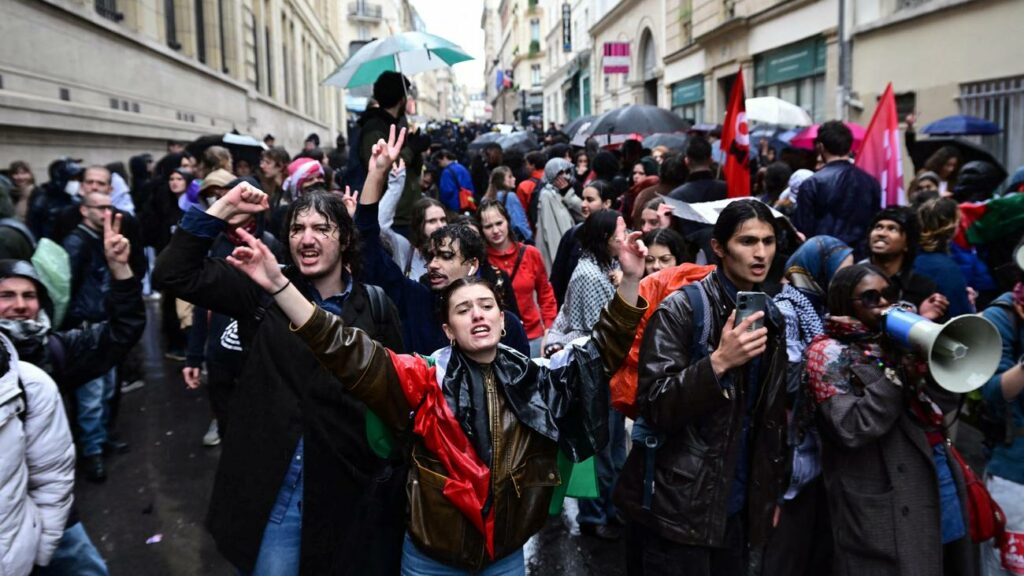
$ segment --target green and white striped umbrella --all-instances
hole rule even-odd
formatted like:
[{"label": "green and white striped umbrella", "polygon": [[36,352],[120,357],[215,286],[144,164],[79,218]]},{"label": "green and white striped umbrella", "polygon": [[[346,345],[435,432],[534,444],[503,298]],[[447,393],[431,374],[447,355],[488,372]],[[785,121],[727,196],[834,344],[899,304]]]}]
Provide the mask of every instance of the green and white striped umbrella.
[{"label": "green and white striped umbrella", "polygon": [[347,88],[373,84],[382,72],[393,71],[409,75],[450,66],[454,64],[473,59],[461,47],[440,37],[421,32],[405,32],[371,42],[363,46],[335,71],[323,81],[323,84]]}]

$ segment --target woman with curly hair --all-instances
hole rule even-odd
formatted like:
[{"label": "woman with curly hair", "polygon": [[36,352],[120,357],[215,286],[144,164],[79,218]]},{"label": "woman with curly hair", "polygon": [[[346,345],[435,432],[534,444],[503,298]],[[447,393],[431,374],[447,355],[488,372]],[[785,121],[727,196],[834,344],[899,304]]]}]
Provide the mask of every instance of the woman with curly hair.
[{"label": "woman with curly hair", "polygon": [[914,260],[913,270],[935,282],[939,292],[950,301],[946,313],[946,319],[965,314],[973,314],[975,310],[966,280],[961,269],[950,255],[950,245],[959,224],[960,214],[958,205],[953,199],[941,198],[928,201],[921,206],[918,212],[921,229],[919,252]]}]

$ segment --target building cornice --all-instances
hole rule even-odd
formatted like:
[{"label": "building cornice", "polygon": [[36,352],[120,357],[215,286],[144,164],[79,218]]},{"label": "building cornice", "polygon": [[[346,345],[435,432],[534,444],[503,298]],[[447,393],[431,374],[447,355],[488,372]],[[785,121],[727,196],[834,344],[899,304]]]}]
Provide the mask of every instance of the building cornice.
[{"label": "building cornice", "polygon": [[615,22],[635,4],[636,0],[621,0],[610,10],[589,28],[589,33],[592,37],[596,37],[599,33],[610,27],[611,24]]},{"label": "building cornice", "polygon": [[890,15],[869,23],[853,28],[853,35],[866,34],[898,24],[909,20],[913,20],[939,12],[971,3],[976,0],[934,0],[926,2],[916,7],[897,11]]}]

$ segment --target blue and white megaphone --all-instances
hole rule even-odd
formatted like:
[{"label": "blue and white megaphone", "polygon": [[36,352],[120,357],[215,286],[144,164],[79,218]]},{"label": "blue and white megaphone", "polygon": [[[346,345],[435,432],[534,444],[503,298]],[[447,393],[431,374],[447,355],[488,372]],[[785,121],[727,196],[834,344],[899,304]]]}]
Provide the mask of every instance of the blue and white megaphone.
[{"label": "blue and white megaphone", "polygon": [[937,324],[917,314],[895,307],[884,313],[885,333],[902,347],[915,351],[927,361],[930,374],[937,384],[949,391],[957,393],[966,393],[981,387],[993,376],[998,368],[1002,352],[1002,341],[999,332],[991,322],[979,315],[961,315],[943,324]]}]

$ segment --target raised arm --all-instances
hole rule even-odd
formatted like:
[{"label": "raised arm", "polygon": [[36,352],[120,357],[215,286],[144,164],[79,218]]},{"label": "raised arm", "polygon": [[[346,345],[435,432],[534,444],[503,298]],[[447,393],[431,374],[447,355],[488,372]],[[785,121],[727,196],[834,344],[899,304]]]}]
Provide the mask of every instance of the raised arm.
[{"label": "raised arm", "polygon": [[107,303],[110,310],[110,318],[106,321],[55,333],[56,337],[63,348],[64,361],[61,366],[55,366],[57,381],[63,389],[71,389],[103,374],[118,364],[142,336],[146,322],[145,306],[142,297],[141,282],[135,277],[129,264],[131,244],[120,232],[122,219],[120,213],[111,220],[111,214],[107,211],[104,222],[104,249],[108,267],[111,273],[111,290],[107,297]]},{"label": "raised arm", "polygon": [[402,430],[408,421],[409,407],[401,390],[396,372],[387,349],[369,337],[364,331],[343,325],[341,318],[316,307],[283,274],[274,256],[267,246],[240,228],[238,233],[246,245],[237,247],[227,259],[230,264],[244,273],[254,282],[273,296],[276,303],[289,319],[298,335],[305,340],[324,367],[331,371],[346,390],[361,400],[391,426]]}]

